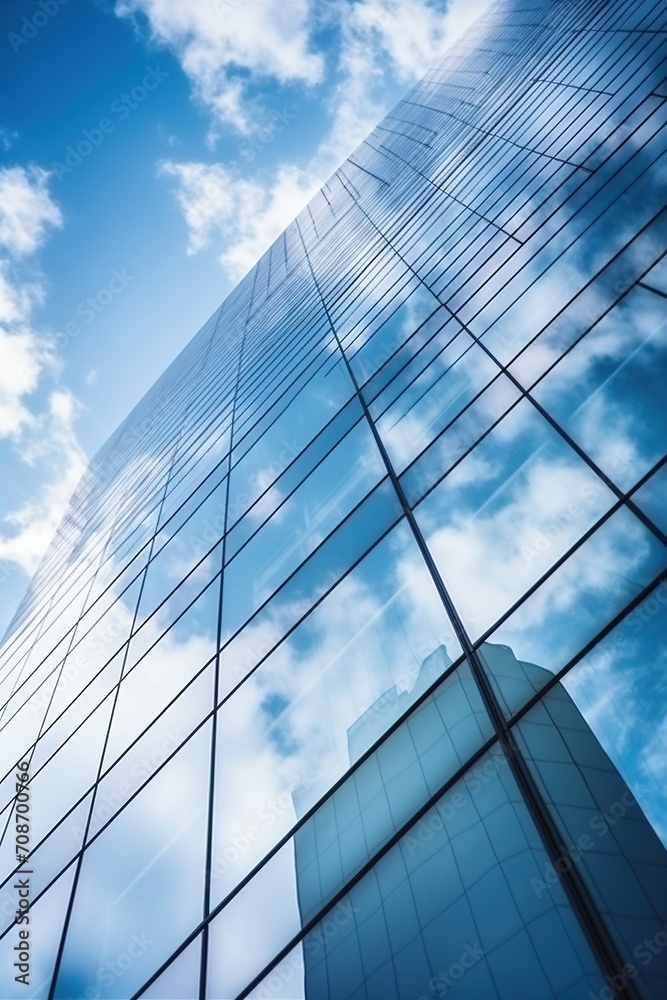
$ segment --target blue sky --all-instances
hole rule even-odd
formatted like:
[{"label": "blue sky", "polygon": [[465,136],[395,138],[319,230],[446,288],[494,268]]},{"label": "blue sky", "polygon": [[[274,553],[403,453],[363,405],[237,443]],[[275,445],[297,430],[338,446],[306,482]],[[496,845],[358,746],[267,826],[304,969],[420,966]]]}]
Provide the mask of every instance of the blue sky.
[{"label": "blue sky", "polygon": [[87,461],[264,250],[377,121],[487,3],[482,0],[298,0],[4,0],[0,8],[0,350],[0,459],[4,473],[0,493],[0,631],[5,628],[59,521],[67,501]]}]

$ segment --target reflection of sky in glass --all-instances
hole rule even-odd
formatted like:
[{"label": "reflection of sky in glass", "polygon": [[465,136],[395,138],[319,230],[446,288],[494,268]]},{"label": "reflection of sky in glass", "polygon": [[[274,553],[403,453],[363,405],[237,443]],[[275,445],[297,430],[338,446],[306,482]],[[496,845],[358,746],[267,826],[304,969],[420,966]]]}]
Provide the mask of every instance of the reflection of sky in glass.
[{"label": "reflection of sky in glass", "polygon": [[[297,792],[302,810],[312,805],[346,769],[349,763],[347,733],[352,724],[390,688],[408,692],[413,688],[423,659],[442,644],[452,660],[461,652],[450,624],[406,526],[401,524],[361,562],[259,666],[221,707],[220,718],[216,853],[224,859],[226,849],[234,857],[234,838],[259,822],[260,833],[220,880],[214,891],[218,898],[264,854],[295,819],[290,796]],[[280,602],[272,610],[272,620],[250,625],[243,634],[246,649],[261,648],[262,634],[268,628],[280,635]],[[393,713],[389,706],[377,735],[393,721],[399,708],[397,702]],[[278,802],[283,806],[272,810],[267,804]],[[225,765],[228,760],[236,761],[233,770]]]},{"label": "reflection of sky in glass", "polygon": [[565,677],[563,683],[616,766],[629,785],[652,824],[667,847],[667,713],[665,709],[666,677],[664,648],[666,591],[663,583]]},{"label": "reflection of sky in glass", "polygon": [[[533,893],[512,893],[510,885],[527,884],[539,875],[546,856],[502,753],[496,752],[482,758],[469,777],[454,785],[399,841],[353,889],[326,913],[323,919],[249,995],[293,997],[353,995],[354,984],[364,980],[368,997],[417,995],[415,985],[427,997],[429,981],[445,986],[445,972],[467,954],[475,958],[465,979],[470,996],[498,998],[514,994],[521,997],[574,996],[599,988],[603,978],[573,917],[561,887],[539,901]],[[527,988],[516,987],[516,964],[520,966]]]},{"label": "reflection of sky in glass", "polygon": [[564,442],[527,401],[520,403],[480,444],[467,455],[415,511],[447,585],[473,638],[483,632],[545,573],[614,501],[611,492]]},{"label": "reflection of sky in glass", "polygon": [[[501,23],[509,7],[493,8],[473,47],[459,46],[364,143],[223,305],[93,462],[0,652],[0,818],[10,819],[15,756],[25,752],[33,774],[35,996],[43,996],[75,885],[55,996],[132,996],[192,933],[193,940],[142,995],[156,998],[198,996],[202,943],[208,950],[209,997],[237,996],[257,977],[256,997],[354,996],[363,977],[367,999],[437,995],[432,983],[477,939],[485,952],[456,987],[463,996],[576,999],[604,984],[560,878],[541,896],[530,885],[547,867],[546,820],[526,807],[460,644],[466,632],[499,709],[515,732],[537,801],[570,836],[625,788],[638,800],[637,814],[581,862],[586,886],[600,879],[600,910],[623,960],[632,959],[635,932],[656,933],[665,865],[655,832],[667,844],[664,650],[664,390],[667,273],[664,261],[664,33],[627,30],[661,16],[658,7],[611,2],[595,10],[577,2],[551,19],[550,5],[532,6],[529,21]],[[653,884],[625,918],[619,891],[623,841],[630,869],[650,857]],[[0,841],[0,959],[10,955],[12,843]],[[665,996],[659,960],[646,971],[646,991]],[[132,961],[108,983],[100,970],[126,953]],[[203,936],[200,920],[224,902]],[[457,617],[444,611],[443,586]],[[316,926],[294,944],[307,919]]]},{"label": "reflection of sky in glass", "polygon": [[631,292],[586,335],[553,369],[534,390],[535,396],[610,477],[627,491],[664,454],[667,436],[664,412],[664,362],[667,345],[667,300],[643,288],[637,288]]}]

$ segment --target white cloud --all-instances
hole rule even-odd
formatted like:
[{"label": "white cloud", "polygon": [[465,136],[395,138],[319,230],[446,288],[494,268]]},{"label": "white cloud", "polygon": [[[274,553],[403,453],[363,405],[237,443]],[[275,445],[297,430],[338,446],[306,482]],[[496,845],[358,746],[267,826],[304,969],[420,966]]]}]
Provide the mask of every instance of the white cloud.
[{"label": "white cloud", "polygon": [[[334,81],[322,103],[329,120],[329,130],[316,149],[304,152],[299,161],[278,163],[269,179],[251,175],[237,165],[166,162],[159,171],[177,181],[176,197],[189,229],[188,253],[195,253],[212,245],[225,248],[218,259],[233,281],[247,272],[335,170],[386,113],[396,97],[392,86],[396,80],[406,86],[420,79],[428,63],[442,53],[455,38],[488,4],[488,0],[454,1],[444,15],[442,5],[426,0],[367,0],[353,4],[342,0],[327,12],[339,31],[340,45]],[[288,81],[319,82],[324,56],[305,56],[313,42],[307,31],[309,20],[305,4],[252,3],[248,0],[232,11],[224,31],[214,18],[227,14],[228,5],[218,5],[220,14],[202,4],[157,0],[127,0],[118,12],[141,9],[149,18],[153,33],[174,50],[196,90],[218,119],[245,132],[266,126],[266,116],[248,97],[246,85],[228,77],[231,62],[280,85]],[[261,46],[292,23],[302,58],[293,62],[291,77],[284,68],[284,52],[264,59]],[[242,48],[236,23],[243,15],[258,33],[258,39]],[[291,11],[287,21],[285,13],[274,23],[276,9]],[[317,59],[318,72],[314,73],[312,59]]]},{"label": "white cloud", "polygon": [[341,22],[340,79],[328,102],[332,123],[330,131],[314,158],[320,186],[326,178],[364,139],[390,109],[395,97],[389,86],[397,81],[406,88],[423,77],[427,69],[489,5],[490,0],[452,0],[443,11],[443,3],[432,0],[363,0],[359,4],[345,1],[339,5]]},{"label": "white cloud", "polygon": [[[562,458],[544,458],[538,453],[476,512],[468,510],[465,503],[457,512],[455,492],[446,492],[430,516],[449,522],[428,533],[429,545],[464,619],[476,636],[486,629],[548,569],[591,525],[610,506],[611,492],[597,483],[586,468]],[[583,575],[581,566],[574,562],[571,568],[580,575],[561,584],[557,599],[565,605],[572,604],[582,588],[604,589],[609,579],[609,564],[590,564]],[[546,617],[546,610],[538,602],[530,606],[540,622]],[[442,509],[449,502],[451,516],[446,517]],[[544,591],[544,601],[553,596]]]},{"label": "white cloud", "polygon": [[446,14],[446,36],[448,45],[453,44],[490,6],[489,0],[450,0]]},{"label": "white cloud", "polygon": [[34,253],[46,238],[49,230],[62,224],[62,216],[59,208],[51,198],[48,189],[49,174],[40,168],[15,166],[0,169],[0,246],[6,253],[0,257],[0,413],[0,438],[16,437],[32,419],[24,398],[34,392],[45,369],[53,364],[53,350],[49,339],[38,335],[30,328],[30,316],[33,308],[43,297],[42,289],[32,276],[25,279],[23,258]]},{"label": "white cloud", "polygon": [[363,61],[365,51],[360,43],[369,41],[375,35],[377,39],[375,57],[378,51],[389,56],[393,69],[402,81],[407,83],[422,76],[429,62],[441,55],[447,47],[479,14],[487,4],[484,0],[451,3],[445,13],[441,3],[430,3],[426,0],[408,3],[403,0],[363,0],[359,3],[349,4],[344,8],[344,21],[352,41],[359,41],[354,53]]},{"label": "white cloud", "polygon": [[311,51],[310,33],[311,7],[309,0],[291,0],[287,3],[246,0],[238,6],[221,2],[193,3],[181,0],[119,0],[115,12],[120,16],[131,17],[140,12],[146,16],[154,39],[173,50],[192,84],[196,97],[211,109],[215,118],[243,133],[248,133],[260,124],[249,93],[249,72],[256,79],[274,79],[281,83],[299,82],[309,85],[321,81],[324,64],[323,57]]},{"label": "white cloud", "polygon": [[238,280],[255,264],[261,255],[316,191],[317,185],[306,171],[288,165],[280,167],[271,185],[265,187],[258,181],[237,176],[220,164],[209,165],[195,162],[178,163],[166,162],[160,168],[160,174],[177,180],[176,198],[189,228],[188,254],[193,254],[216,242],[227,246],[218,259],[232,279]]},{"label": "white cloud", "polygon": [[40,296],[37,286],[24,283],[18,285],[12,279],[10,274],[9,261],[0,259],[0,324],[6,325],[21,322],[28,316],[33,304]]},{"label": "white cloud", "polygon": [[62,212],[49,193],[49,173],[37,167],[14,166],[0,169],[0,247],[5,253],[0,258],[0,439],[13,450],[5,456],[5,467],[11,462],[32,467],[41,479],[37,492],[18,508],[0,511],[0,560],[28,574],[33,573],[61,518],[70,495],[85,466],[85,458],[73,428],[79,406],[71,394],[53,384],[44,401],[33,400],[46,375],[57,374],[57,358],[51,337],[34,330],[32,322],[32,310],[45,294],[34,268],[29,271],[27,261],[43,244],[52,230],[62,225]]},{"label": "white cloud", "polygon": [[31,414],[32,432],[25,438],[22,458],[31,464],[39,462],[44,475],[44,482],[38,493],[18,509],[5,514],[3,521],[14,530],[0,535],[0,560],[6,560],[21,568],[27,574],[33,574],[61,519],[71,495],[86,466],[87,459],[78,442],[74,426],[79,404],[67,390],[55,390],[50,394],[46,411],[38,416]]},{"label": "white cloud", "polygon": [[8,152],[19,138],[19,133],[15,130],[0,125],[0,146],[4,152]]},{"label": "white cloud", "polygon": [[44,242],[50,228],[61,226],[63,221],[60,209],[51,198],[48,189],[50,173],[38,167],[16,167],[0,168],[0,246],[13,255],[18,257],[34,253]]},{"label": "white cloud", "polygon": [[15,437],[32,419],[30,411],[23,398],[36,390],[42,372],[52,357],[49,344],[29,330],[12,333],[0,328],[0,357],[2,361],[0,368],[0,438]]}]

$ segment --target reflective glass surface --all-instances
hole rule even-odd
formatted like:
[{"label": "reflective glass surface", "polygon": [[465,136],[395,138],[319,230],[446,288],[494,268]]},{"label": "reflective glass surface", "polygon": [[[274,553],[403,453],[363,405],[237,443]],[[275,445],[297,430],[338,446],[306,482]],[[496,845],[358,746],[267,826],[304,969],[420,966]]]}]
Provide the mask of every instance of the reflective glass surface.
[{"label": "reflective glass surface", "polygon": [[[663,1000],[667,993],[667,445],[665,415],[667,303],[667,9],[651,0],[496,0],[369,135],[261,258],[93,459],[0,647],[0,959],[3,997],[45,1000],[232,1000],[246,997],[315,1000],[610,1000]],[[10,976],[18,940],[22,878],[30,883],[30,986]],[[27,796],[31,813],[24,862],[15,838]],[[30,778],[17,793],[17,760]]]}]

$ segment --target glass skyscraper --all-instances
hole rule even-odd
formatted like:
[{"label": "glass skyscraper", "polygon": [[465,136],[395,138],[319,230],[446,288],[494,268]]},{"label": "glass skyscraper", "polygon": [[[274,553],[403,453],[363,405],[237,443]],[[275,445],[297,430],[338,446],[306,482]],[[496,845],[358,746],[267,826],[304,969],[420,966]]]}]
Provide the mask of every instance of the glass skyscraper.
[{"label": "glass skyscraper", "polygon": [[375,129],[265,254],[94,458],[4,640],[0,658],[1,831],[0,996],[43,998],[398,1000],[638,1000],[667,997],[667,415],[667,3],[654,0],[499,0]]}]

